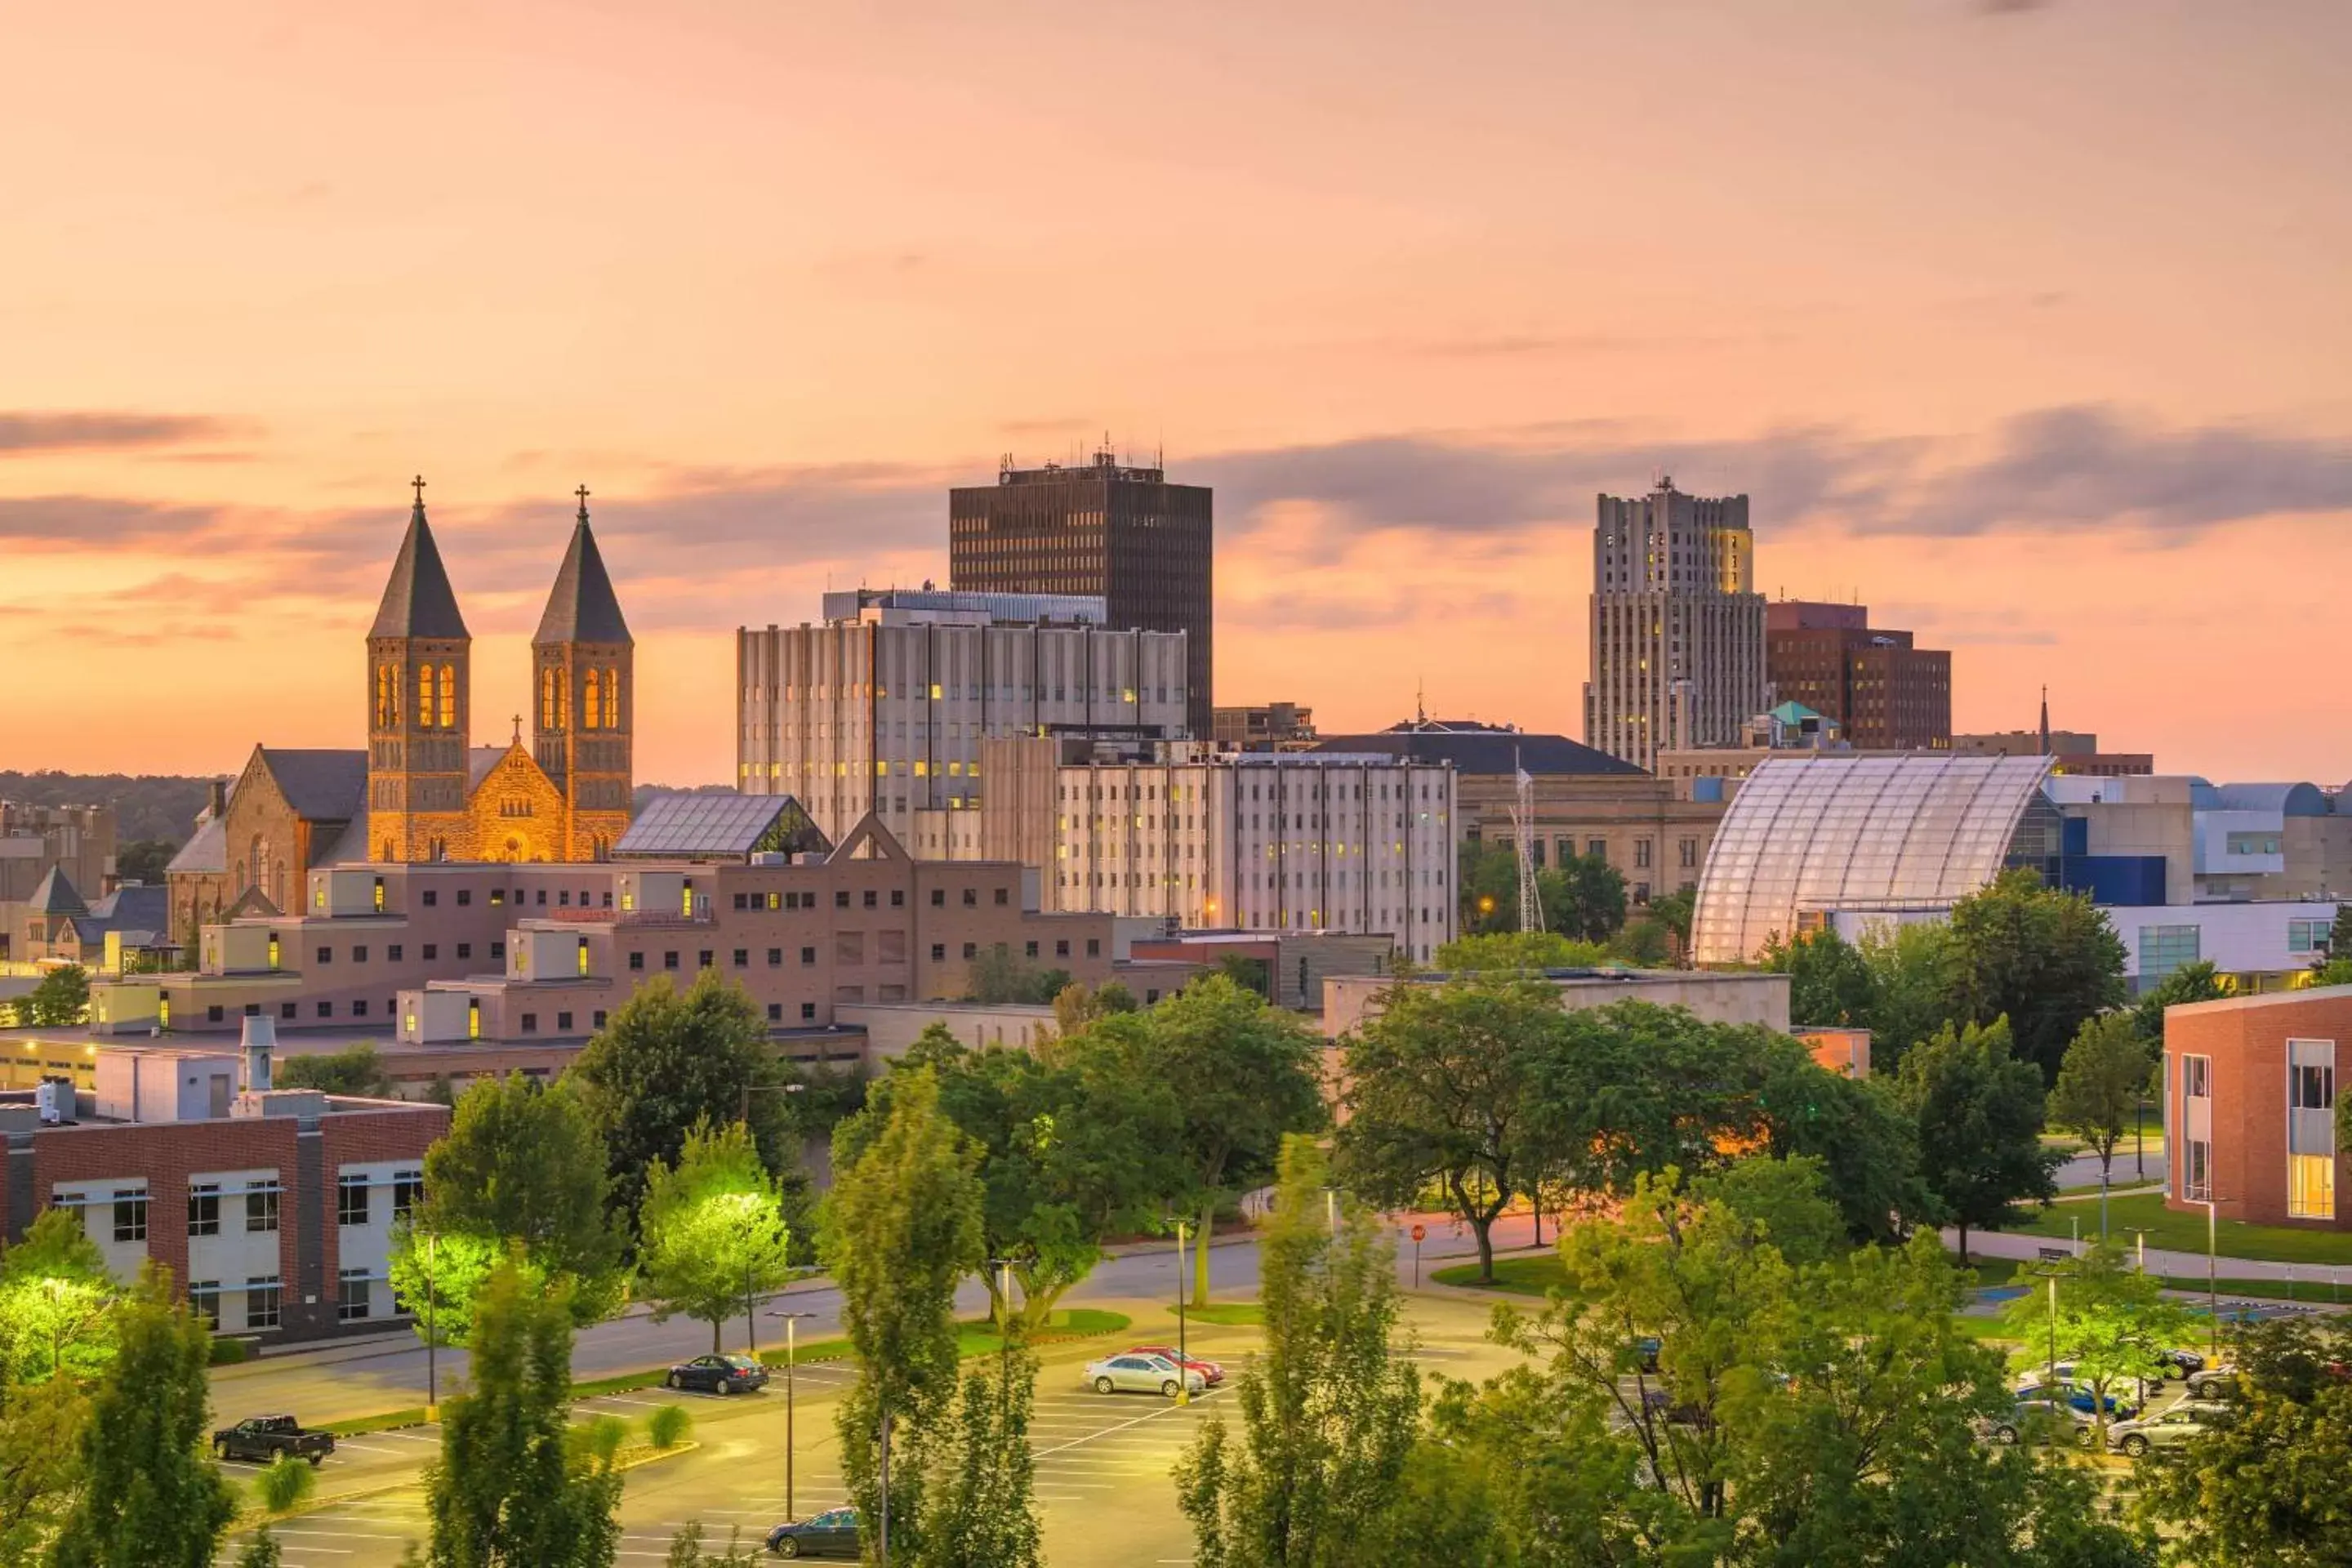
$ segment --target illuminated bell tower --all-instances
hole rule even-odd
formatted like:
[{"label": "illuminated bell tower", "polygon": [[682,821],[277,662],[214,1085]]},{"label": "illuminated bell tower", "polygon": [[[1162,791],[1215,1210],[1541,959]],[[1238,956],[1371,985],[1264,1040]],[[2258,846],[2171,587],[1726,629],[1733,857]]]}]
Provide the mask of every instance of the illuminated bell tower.
[{"label": "illuminated bell tower", "polygon": [[590,526],[583,485],[575,527],[533,642],[534,758],[564,795],[564,858],[573,860],[606,859],[629,824],[633,789],[634,645]]},{"label": "illuminated bell tower", "polygon": [[467,810],[470,639],[427,521],[419,476],[412,515],[367,641],[369,700],[368,853],[376,859],[401,862],[472,858],[470,814]]}]

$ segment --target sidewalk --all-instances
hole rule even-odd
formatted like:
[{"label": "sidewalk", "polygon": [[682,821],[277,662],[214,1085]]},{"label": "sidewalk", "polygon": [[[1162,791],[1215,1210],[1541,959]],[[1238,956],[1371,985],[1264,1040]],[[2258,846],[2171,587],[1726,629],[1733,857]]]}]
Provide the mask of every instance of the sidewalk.
[{"label": "sidewalk", "polygon": [[[2213,1261],[2214,1273],[2221,1279],[2293,1280],[2313,1286],[2314,1299],[2325,1302],[2335,1290],[2352,1292],[2352,1265],[2330,1267],[2221,1257]],[[1969,1239],[1970,1258],[1995,1258],[2038,1261],[2044,1248],[2068,1255],[2075,1249],[2066,1238],[1971,1230]],[[2147,1271],[2169,1278],[2204,1280],[2208,1271],[2207,1254],[2150,1247],[2145,1252]],[[1958,1248],[1958,1231],[1948,1229],[1941,1234],[1948,1248]],[[2086,1234],[2083,1245],[2085,1250],[2095,1237]],[[2129,1250],[2137,1259],[2137,1247]],[[2352,1293],[2343,1299],[2352,1302]]]}]

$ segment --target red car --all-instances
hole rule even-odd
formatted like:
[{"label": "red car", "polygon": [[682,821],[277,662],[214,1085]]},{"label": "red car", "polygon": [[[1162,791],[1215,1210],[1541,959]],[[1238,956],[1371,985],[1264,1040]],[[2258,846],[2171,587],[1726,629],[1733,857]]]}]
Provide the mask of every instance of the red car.
[{"label": "red car", "polygon": [[1220,1363],[1194,1358],[1181,1357],[1174,1347],[1160,1345],[1138,1345],[1130,1348],[1127,1354],[1156,1355],[1180,1364],[1188,1371],[1199,1373],[1208,1386],[1213,1387],[1223,1382],[1224,1373]]}]

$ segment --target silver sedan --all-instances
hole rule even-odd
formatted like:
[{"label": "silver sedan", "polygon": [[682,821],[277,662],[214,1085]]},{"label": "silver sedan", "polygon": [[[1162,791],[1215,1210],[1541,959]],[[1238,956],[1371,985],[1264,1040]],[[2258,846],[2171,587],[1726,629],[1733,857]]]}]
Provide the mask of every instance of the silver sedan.
[{"label": "silver sedan", "polygon": [[1120,1392],[1152,1393],[1173,1398],[1182,1389],[1196,1394],[1204,1391],[1207,1383],[1199,1371],[1181,1371],[1171,1360],[1156,1355],[1129,1353],[1091,1363],[1085,1368],[1085,1385],[1104,1395]]}]

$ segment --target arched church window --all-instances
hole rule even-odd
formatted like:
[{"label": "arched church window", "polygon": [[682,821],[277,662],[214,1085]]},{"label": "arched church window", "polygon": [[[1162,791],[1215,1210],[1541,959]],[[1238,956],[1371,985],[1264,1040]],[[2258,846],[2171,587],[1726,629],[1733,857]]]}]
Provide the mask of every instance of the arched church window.
[{"label": "arched church window", "polygon": [[609,668],[604,670],[604,701],[603,727],[608,730],[618,729],[622,723],[620,710],[621,690],[616,670]]},{"label": "arched church window", "polygon": [[592,668],[586,673],[583,721],[583,729],[591,731],[600,728],[600,679],[598,671]]},{"label": "arched church window", "polygon": [[444,729],[456,728],[456,685],[454,665],[445,664],[440,667],[439,680],[438,725]]},{"label": "arched church window", "polygon": [[558,675],[552,668],[541,671],[541,726],[543,731],[554,731],[557,727],[556,718]]}]

